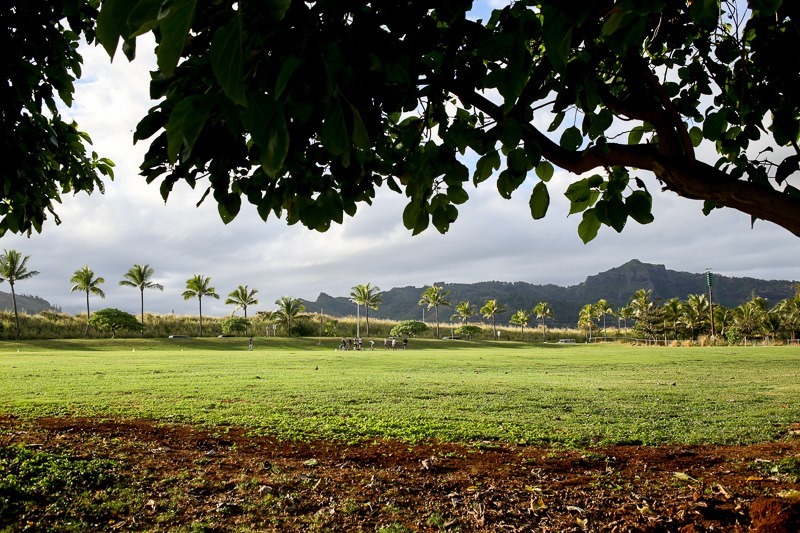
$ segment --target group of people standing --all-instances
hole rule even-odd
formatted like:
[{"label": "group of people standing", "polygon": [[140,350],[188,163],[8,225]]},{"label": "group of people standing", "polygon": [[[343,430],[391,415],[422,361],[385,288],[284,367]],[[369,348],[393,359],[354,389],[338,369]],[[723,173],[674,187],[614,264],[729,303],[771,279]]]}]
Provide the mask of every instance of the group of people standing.
[{"label": "group of people standing", "polygon": [[[356,337],[352,338],[342,337],[340,345],[338,347],[339,350],[363,350],[363,339],[360,337]],[[396,338],[393,337],[389,338],[384,338],[384,351],[389,349],[396,350],[397,348],[398,342]],[[369,350],[375,350],[375,340],[369,340]],[[407,349],[408,343],[407,337],[402,340],[402,345],[403,349]]]}]

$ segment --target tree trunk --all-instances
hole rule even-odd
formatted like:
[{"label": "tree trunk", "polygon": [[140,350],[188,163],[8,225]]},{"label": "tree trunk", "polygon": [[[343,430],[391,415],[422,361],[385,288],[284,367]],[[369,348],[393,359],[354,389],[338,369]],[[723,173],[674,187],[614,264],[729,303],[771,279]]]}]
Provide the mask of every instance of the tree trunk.
[{"label": "tree trunk", "polygon": [[89,326],[90,313],[89,298],[89,292],[87,289],[86,293],[87,315],[87,323],[86,328],[84,334],[84,338],[88,338]]},{"label": "tree trunk", "polygon": [[202,296],[198,296],[199,306],[199,336],[202,337]]},{"label": "tree trunk", "polygon": [[20,340],[20,332],[18,315],[16,299],[14,286],[13,282],[9,281],[12,293],[12,299],[14,311],[15,318],[16,336],[16,340]]},{"label": "tree trunk", "polygon": [[142,326],[141,333],[141,338],[145,337],[144,336],[144,311],[143,296],[144,288],[140,288],[141,298],[141,322]]}]

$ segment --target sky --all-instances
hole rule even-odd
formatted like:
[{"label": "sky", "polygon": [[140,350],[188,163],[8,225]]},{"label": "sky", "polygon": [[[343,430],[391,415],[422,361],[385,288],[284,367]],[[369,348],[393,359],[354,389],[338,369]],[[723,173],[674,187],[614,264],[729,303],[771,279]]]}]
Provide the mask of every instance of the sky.
[{"label": "sky", "polygon": [[[197,314],[197,300],[185,301],[181,296],[188,278],[196,274],[210,276],[220,300],[203,300],[203,315],[226,316],[234,309],[224,304],[226,296],[240,284],[259,290],[257,310],[275,310],[275,300],[284,295],[315,301],[321,291],[333,296],[347,296],[354,285],[370,282],[383,290],[407,286],[423,287],[435,283],[468,283],[492,280],[570,286],[634,258],[678,271],[702,272],[708,267],[719,275],[789,280],[800,280],[800,248],[797,237],[770,222],[758,221],[752,229],[749,216],[730,209],[717,210],[704,217],[701,204],[661,190],[651,174],[639,173],[653,195],[654,223],[643,226],[631,221],[620,235],[604,225],[595,240],[584,245],[576,232],[581,215],[568,216],[569,205],[562,193],[574,177],[558,169],[550,184],[551,205],[546,219],[534,221],[527,206],[535,175],[507,201],[499,195],[491,178],[476,188],[466,185],[471,200],[459,207],[460,215],[447,234],[441,235],[432,227],[416,237],[401,224],[405,197],[386,189],[380,191],[372,206],[361,206],[357,214],[323,234],[271,217],[265,224],[246,202],[236,220],[225,226],[211,200],[195,207],[203,192],[178,184],[165,205],[156,183],[148,186],[137,171],[149,142],[132,143],[135,125],[155,103],[148,98],[149,71],[155,67],[150,45],[140,40],[137,59],[130,63],[119,53],[112,63],[102,49],[83,46],[84,76],[77,84],[74,106],[66,111],[93,140],[93,150],[115,162],[115,180],[106,182],[106,194],[65,195],[57,208],[62,224],[47,221],[41,234],[2,236],[0,249],[15,249],[30,257],[28,267],[41,273],[16,285],[17,293],[37,295],[70,313],[85,311],[85,295],[70,292],[72,274],[86,264],[104,279],[105,299],[92,298],[92,308],[114,307],[137,314],[140,306],[138,289],[117,285],[133,264],[149,264],[155,270],[154,281],[163,285],[165,290],[145,292],[145,312]],[[8,284],[0,284],[0,290],[9,291]]]}]

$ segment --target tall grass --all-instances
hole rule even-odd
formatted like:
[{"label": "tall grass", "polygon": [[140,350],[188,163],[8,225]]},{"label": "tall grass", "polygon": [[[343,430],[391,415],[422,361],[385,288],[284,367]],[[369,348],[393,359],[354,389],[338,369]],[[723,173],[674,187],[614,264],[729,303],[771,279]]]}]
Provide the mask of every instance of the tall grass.
[{"label": "tall grass", "polygon": [[[71,315],[66,313],[46,311],[38,314],[19,313],[21,339],[58,339],[83,338],[86,327],[86,317],[82,314]],[[391,329],[399,322],[386,319],[370,319],[368,336],[365,318],[360,318],[360,327],[356,316],[338,317],[316,314],[306,314],[307,325],[305,329],[308,336],[343,337],[354,337],[358,331],[364,339],[372,338],[378,340],[389,336]],[[199,332],[199,315],[157,314],[145,313],[144,332],[145,338],[162,338],[174,335],[195,337]],[[498,326],[501,340],[533,342],[543,340],[542,329],[534,327],[525,328],[523,333],[518,327]],[[15,338],[14,316],[11,311],[0,311],[0,340],[10,340]],[[203,316],[203,337],[216,337],[222,334],[222,322],[225,317]],[[266,327],[270,323],[264,315],[248,316],[251,326],[249,332],[251,336],[268,337]],[[553,329],[547,328],[547,339],[552,341],[561,338],[572,338],[579,341],[583,341],[583,332],[576,329]],[[452,336],[459,323],[441,322],[440,326],[441,336]],[[473,337],[477,340],[492,338],[492,328],[487,324],[473,323],[481,328],[481,333]],[[88,337],[93,339],[110,337],[110,332],[103,332],[90,328]],[[431,339],[435,337],[435,325],[429,321],[429,329],[419,337]],[[116,337],[127,338],[141,337],[139,332],[117,332]],[[276,333],[280,336],[285,336],[286,332],[279,328]]]}]

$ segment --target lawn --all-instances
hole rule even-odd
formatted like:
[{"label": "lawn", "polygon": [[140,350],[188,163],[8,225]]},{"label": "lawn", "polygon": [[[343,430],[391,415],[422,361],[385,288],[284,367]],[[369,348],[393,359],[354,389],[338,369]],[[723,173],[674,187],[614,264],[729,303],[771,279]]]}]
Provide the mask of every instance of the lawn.
[{"label": "lawn", "polygon": [[337,339],[257,339],[253,352],[247,349],[247,339],[195,339],[3,342],[0,346],[0,412],[22,417],[71,416],[151,419],[214,426],[241,426],[257,434],[305,440],[317,437],[352,442],[385,436],[415,443],[430,438],[461,442],[498,441],[576,446],[620,444],[744,444],[774,440],[800,419],[800,347],[653,348],[616,345],[571,345],[412,340],[408,350],[336,351]]}]

